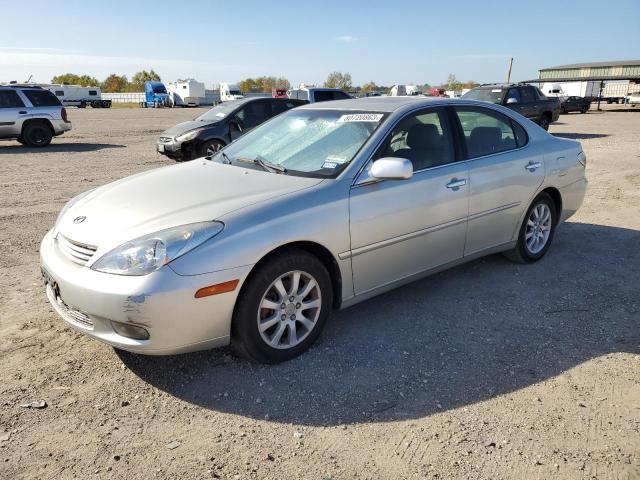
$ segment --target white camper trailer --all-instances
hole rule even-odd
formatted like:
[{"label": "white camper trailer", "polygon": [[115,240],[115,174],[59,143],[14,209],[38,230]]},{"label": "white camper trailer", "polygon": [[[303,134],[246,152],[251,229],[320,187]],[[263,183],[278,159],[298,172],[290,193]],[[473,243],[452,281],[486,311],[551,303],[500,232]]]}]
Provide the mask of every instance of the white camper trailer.
[{"label": "white camper trailer", "polygon": [[415,85],[395,85],[390,89],[389,96],[412,96],[421,95],[421,91],[419,87]]},{"label": "white camper trailer", "polygon": [[43,88],[48,90],[55,94],[64,106],[76,106],[80,108],[84,108],[88,105],[94,108],[111,108],[111,100],[102,100],[100,87],[95,86],[89,87],[85,87],[77,85],[53,84],[38,84]]},{"label": "white camper trailer", "polygon": [[166,85],[171,106],[196,107],[204,103],[206,94],[205,89],[205,84],[194,79],[180,79]]},{"label": "white camper trailer", "polygon": [[220,101],[222,102],[234,100],[243,98],[243,95],[238,86],[234,84],[223,83],[220,84]]}]

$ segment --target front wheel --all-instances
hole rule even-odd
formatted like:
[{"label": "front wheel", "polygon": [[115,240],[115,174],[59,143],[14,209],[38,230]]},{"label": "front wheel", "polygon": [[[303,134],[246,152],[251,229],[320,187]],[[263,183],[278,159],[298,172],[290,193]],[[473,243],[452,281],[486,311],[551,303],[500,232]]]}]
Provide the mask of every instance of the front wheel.
[{"label": "front wheel", "polygon": [[211,157],[219,151],[225,146],[224,143],[218,140],[211,140],[206,142],[205,142],[200,146],[199,151],[199,156],[204,157]]},{"label": "front wheel", "polygon": [[546,253],[553,239],[557,222],[557,214],[554,202],[547,193],[541,193],[532,203],[527,212],[519,231],[517,243],[514,249],[505,253],[506,257],[518,263],[532,263],[542,258]]},{"label": "front wheel", "polygon": [[330,276],[323,264],[314,256],[303,250],[291,248],[268,260],[251,274],[239,296],[232,324],[233,344],[241,354],[255,361],[263,363],[277,363],[291,359],[301,354],[313,344],[320,334],[327,320],[333,301],[333,291]]}]

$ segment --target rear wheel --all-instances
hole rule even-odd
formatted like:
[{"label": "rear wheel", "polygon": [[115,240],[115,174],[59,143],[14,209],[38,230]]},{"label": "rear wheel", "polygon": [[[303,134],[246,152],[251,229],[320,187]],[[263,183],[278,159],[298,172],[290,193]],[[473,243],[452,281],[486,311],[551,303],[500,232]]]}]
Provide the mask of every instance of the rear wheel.
[{"label": "rear wheel", "polygon": [[333,300],[333,291],[329,274],[323,264],[314,256],[303,250],[290,249],[269,260],[252,273],[239,296],[234,314],[232,332],[234,345],[241,354],[253,360],[264,363],[277,363],[291,359],[301,354],[313,344],[320,334],[329,315]]},{"label": "rear wheel", "polygon": [[86,102],[82,101],[84,102],[81,102],[78,106],[78,108],[86,108]]},{"label": "rear wheel", "polygon": [[539,121],[539,124],[543,129],[548,131],[550,123],[550,119],[548,115],[547,114],[543,114]]},{"label": "rear wheel", "polygon": [[33,122],[26,125],[23,130],[22,137],[23,140],[26,145],[32,147],[44,147],[50,144],[53,137],[53,133],[48,125],[43,122]]},{"label": "rear wheel", "polygon": [[527,212],[519,231],[517,244],[514,249],[504,253],[511,260],[520,263],[532,263],[542,258],[547,251],[553,239],[557,222],[557,214],[554,202],[550,196],[546,193],[541,193],[532,203]]}]

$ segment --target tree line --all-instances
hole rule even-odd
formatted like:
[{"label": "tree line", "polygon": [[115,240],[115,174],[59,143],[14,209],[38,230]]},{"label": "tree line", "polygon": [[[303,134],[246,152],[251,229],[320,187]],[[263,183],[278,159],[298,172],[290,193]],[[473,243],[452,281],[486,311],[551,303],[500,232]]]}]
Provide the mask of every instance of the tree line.
[{"label": "tree line", "polygon": [[[87,86],[100,86],[102,91],[106,93],[119,92],[140,92],[144,90],[144,82],[149,81],[161,81],[161,76],[152,69],[150,71],[142,70],[134,74],[130,80],[124,75],[111,74],[102,82],[89,75],[80,75],[69,73],[58,75],[52,78],[51,83]],[[365,93],[377,92],[384,93],[389,91],[391,86],[378,85],[373,81],[354,87],[350,73],[336,71],[329,74],[322,86],[328,88],[338,88],[348,92]],[[271,93],[273,89],[290,89],[291,85],[288,79],[282,77],[268,76],[263,76],[255,78],[247,78],[239,82],[238,86],[243,93]],[[457,91],[478,86],[478,82],[472,81],[462,82],[458,80],[454,74],[449,74],[446,82],[435,87]],[[427,93],[432,86],[427,83],[418,85],[423,93]]]},{"label": "tree line", "polygon": [[99,86],[103,92],[107,93],[122,92],[140,92],[144,90],[144,83],[147,81],[161,81],[161,76],[152,69],[149,71],[143,70],[136,73],[129,80],[126,75],[110,74],[105,80],[101,82],[94,77],[87,75],[79,75],[71,73],[67,73],[55,76],[51,79],[51,83],[56,84],[61,84],[78,85],[86,87],[93,86]]}]

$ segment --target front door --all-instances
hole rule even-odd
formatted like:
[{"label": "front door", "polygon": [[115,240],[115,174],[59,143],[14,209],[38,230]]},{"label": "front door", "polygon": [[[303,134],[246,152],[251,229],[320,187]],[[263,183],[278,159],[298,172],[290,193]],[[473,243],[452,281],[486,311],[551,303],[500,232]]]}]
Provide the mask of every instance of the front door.
[{"label": "front door", "polygon": [[527,147],[528,140],[525,130],[519,124],[508,117],[490,108],[478,107],[455,107],[462,129],[468,157],[470,190],[469,195],[469,216],[465,250],[465,256],[493,247],[505,244],[513,239],[518,230],[521,217],[544,178],[543,154]]},{"label": "front door", "polygon": [[397,157],[410,159],[414,168],[413,178],[405,180],[385,180],[374,183],[353,185],[350,194],[350,220],[352,265],[355,294],[361,294],[462,257],[464,248],[468,202],[468,175],[466,163],[457,161],[451,129],[448,123],[446,111],[441,108],[432,108],[409,114],[399,122],[373,157],[372,161],[384,157]]}]

